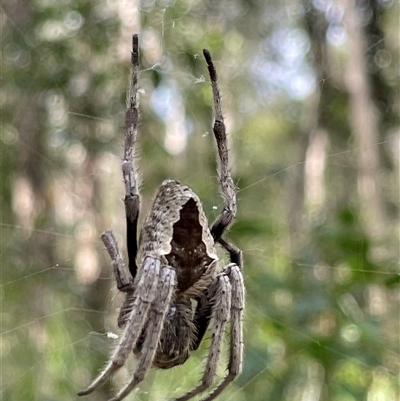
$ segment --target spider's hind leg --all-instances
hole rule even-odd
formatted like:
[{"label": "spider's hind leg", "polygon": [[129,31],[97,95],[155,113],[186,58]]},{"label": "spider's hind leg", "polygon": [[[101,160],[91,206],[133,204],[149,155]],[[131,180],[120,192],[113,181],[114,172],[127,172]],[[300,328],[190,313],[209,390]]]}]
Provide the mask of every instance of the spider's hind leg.
[{"label": "spider's hind leg", "polygon": [[138,168],[135,164],[134,155],[138,132],[138,83],[139,55],[138,44],[138,35],[133,35],[132,46],[132,57],[131,55],[132,71],[131,82],[128,101],[128,108],[126,112],[126,125],[124,151],[124,158],[122,164],[122,169],[125,186],[125,204],[127,231],[127,247],[129,259],[129,269],[133,279],[137,272],[136,258],[138,247],[137,229],[140,203],[138,186],[139,177]]},{"label": "spider's hind leg", "polygon": [[211,227],[211,232],[215,241],[219,241],[219,240],[225,231],[232,222],[236,215],[237,206],[236,201],[236,189],[229,170],[228,161],[228,151],[226,129],[222,112],[221,103],[221,99],[217,81],[217,74],[210,53],[204,48],[203,53],[206,60],[212,86],[213,93],[215,120],[213,130],[217,144],[219,159],[219,179],[223,196],[225,201],[225,206],[221,213]]},{"label": "spider's hind leg", "polygon": [[223,248],[229,253],[230,258],[230,262],[235,264],[242,270],[243,263],[242,256],[242,251],[231,243],[226,240],[222,238],[219,238],[218,241]]}]

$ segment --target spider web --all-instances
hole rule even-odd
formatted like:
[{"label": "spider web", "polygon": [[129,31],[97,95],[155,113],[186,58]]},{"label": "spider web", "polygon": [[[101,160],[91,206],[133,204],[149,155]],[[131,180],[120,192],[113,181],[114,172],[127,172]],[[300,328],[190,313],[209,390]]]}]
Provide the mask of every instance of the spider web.
[{"label": "spider web", "polygon": [[[90,358],[105,361],[112,346],[116,312],[120,300],[115,288],[111,290],[101,309],[87,304],[85,287],[97,282],[99,290],[109,282],[108,261],[98,237],[101,230],[112,227],[120,244],[124,244],[122,196],[123,186],[120,177],[120,138],[112,149],[99,153],[89,167],[85,162],[89,154],[85,146],[74,138],[67,148],[63,130],[55,130],[50,145],[55,152],[65,152],[72,168],[65,179],[64,168],[44,151],[17,134],[11,128],[4,131],[3,144],[17,146],[20,152],[33,152],[51,172],[57,194],[55,212],[59,219],[56,226],[40,228],[29,219],[34,203],[34,193],[25,180],[16,181],[15,187],[19,197],[14,209],[22,211],[18,223],[1,222],[2,286],[2,379],[2,392],[12,398],[17,389],[24,386],[30,400],[53,396],[59,399],[71,399],[83,377],[89,378],[85,366]],[[161,169],[158,161],[152,162],[160,153],[148,151],[149,142],[170,153],[168,169],[190,185],[193,171],[181,172],[186,163],[185,150],[196,137],[199,153],[196,164],[200,163],[199,174],[209,171],[209,176],[195,188],[204,200],[207,214],[212,222],[222,206],[215,175],[206,163],[214,157],[207,121],[197,111],[197,103],[190,103],[190,99],[200,97],[208,77],[189,69],[177,72],[167,64],[171,60],[181,60],[182,53],[167,36],[181,27],[196,5],[190,3],[184,13],[171,16],[174,3],[163,2],[152,17],[158,22],[143,28],[147,43],[158,42],[160,47],[146,60],[149,65],[141,70],[141,101],[145,107],[151,104],[157,117],[174,128],[165,129],[163,137],[151,134],[150,139],[143,139],[143,154],[140,164],[144,175],[143,194],[145,207],[154,189],[149,182],[164,177],[155,171]],[[344,364],[348,361],[350,374],[369,370],[372,375],[369,398],[394,399],[397,389],[393,386],[392,373],[372,360],[366,360],[354,351],[369,331],[361,325],[350,323],[342,327],[342,344],[328,345],[312,330],[299,330],[296,322],[268,312],[258,292],[256,266],[246,262],[247,308],[245,320],[245,338],[266,346],[262,353],[254,343],[246,342],[246,368],[241,378],[220,397],[225,400],[243,400],[253,386],[263,392],[265,382],[280,382],[277,360],[285,356],[290,338],[303,339],[306,344],[315,344],[315,353],[326,354]],[[273,159],[274,169],[260,169],[257,155],[246,154],[245,159],[236,156],[234,173],[239,187],[238,202],[253,194],[282,190],[281,183],[289,173],[306,164],[307,158],[299,159],[295,153],[280,156],[282,164]],[[191,388],[200,377],[203,356],[199,351],[177,370],[152,372],[140,388],[136,399],[165,399]],[[99,122],[101,140],[108,142],[115,127],[123,126],[121,103],[115,94],[109,108],[117,112],[101,117],[75,107],[69,108],[58,94],[58,83],[50,81],[46,106],[49,114],[65,119],[65,113],[83,121]],[[245,261],[264,261],[265,269],[280,274],[279,267],[288,262],[279,250],[282,246],[280,223],[271,226],[268,237],[243,247]],[[308,400],[324,399],[324,393],[334,391],[334,386],[323,391],[320,364],[312,360],[307,363],[302,360],[309,388],[296,381],[289,385],[284,399],[290,400],[301,394]],[[309,263],[305,260],[293,260],[293,266],[303,275],[312,274],[329,290],[330,278],[349,275],[349,266]],[[20,258],[21,246],[27,238],[34,245],[47,241],[65,247],[58,251],[55,262],[51,263],[28,246],[34,260]],[[95,178],[108,189],[99,194],[105,200],[101,211],[112,210],[104,221],[99,224],[91,205],[77,200],[96,190],[91,184]],[[347,169],[351,157],[357,157],[362,148],[351,144],[343,150],[328,148],[323,157],[324,162]],[[394,133],[373,144],[386,158],[387,163],[398,162],[398,134]],[[384,293],[378,284],[375,295],[377,304],[376,319],[384,319],[389,302],[398,302],[397,292]],[[393,266],[379,267],[365,265],[352,273],[391,279],[396,277]],[[288,289],[275,291],[275,302],[283,315],[292,307],[295,297]],[[297,121],[299,107],[299,92],[293,100],[287,94],[280,113]],[[8,20],[42,65],[41,58],[46,57],[29,38],[28,31],[19,31],[11,16],[7,15]],[[357,300],[337,294],[337,311],[350,310],[357,314]],[[149,82],[160,76],[159,66],[163,67],[168,78],[151,95]],[[227,106],[227,125],[235,140],[240,140],[230,119],[230,98],[224,94],[222,106]],[[215,55],[222,93],[229,91],[229,82],[224,81],[224,67],[219,64]],[[141,11],[145,16],[154,11],[152,2],[142,2]],[[386,355],[387,366],[392,366],[397,350],[389,349]],[[69,17],[70,25],[81,24],[79,16],[72,11]],[[284,96],[289,88],[273,86],[275,96]],[[257,170],[250,180],[247,172],[241,172],[241,163],[248,170]],[[241,246],[240,231],[232,227],[232,234]],[[305,227],[299,227],[290,236],[300,238]],[[118,76],[127,73],[114,66],[111,72]],[[244,109],[254,107],[254,103],[247,97]],[[148,116],[143,115],[141,128],[146,129]],[[279,339],[273,329],[279,328],[284,337]],[[167,97],[172,108],[166,108],[162,101]],[[24,64],[24,51],[16,60]],[[226,364],[224,360],[219,373],[223,375]],[[123,372],[117,380],[123,382],[126,376]],[[107,28],[114,25],[103,17]],[[208,338],[202,346],[202,351],[207,350]],[[327,326],[332,320],[331,316],[325,316]],[[41,387],[42,395],[31,391]],[[11,275],[7,269],[10,265],[15,269]],[[62,42],[71,41],[67,33]],[[181,136],[173,137],[177,127]],[[21,288],[30,295],[23,298]],[[273,212],[287,213],[278,207]],[[130,42],[126,42],[122,48],[129,49]],[[386,343],[377,341],[380,347],[385,348]],[[269,105],[271,101],[268,97],[262,99]],[[39,386],[35,381],[49,384]],[[124,58],[119,65],[130,61]],[[58,228],[70,225],[73,229]],[[6,156],[2,146],[2,160]],[[180,92],[183,82],[186,89]],[[16,112],[13,123],[19,118]],[[126,78],[119,81],[126,85]],[[28,339],[32,346],[25,346]],[[265,87],[271,89],[270,81]]]}]

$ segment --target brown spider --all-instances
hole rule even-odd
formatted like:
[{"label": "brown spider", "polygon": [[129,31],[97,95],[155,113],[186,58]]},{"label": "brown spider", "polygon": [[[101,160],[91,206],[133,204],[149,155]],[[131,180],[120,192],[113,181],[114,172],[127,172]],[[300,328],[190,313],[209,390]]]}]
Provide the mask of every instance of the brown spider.
[{"label": "brown spider", "polygon": [[[129,261],[129,273],[126,268],[113,233],[109,230],[102,235],[103,242],[111,258],[118,288],[127,295],[119,315],[118,324],[123,330],[115,350],[104,368],[86,389],[80,392],[80,396],[89,394],[108,379],[116,370],[123,366],[132,350],[137,355],[138,363],[131,379],[111,401],[123,400],[143,379],[148,370],[153,366],[165,369],[184,363],[192,351],[198,348],[209,325],[211,332],[211,344],[201,382],[193,389],[174,401],[187,400],[209,388],[214,380],[223,342],[226,323],[230,319],[230,350],[227,375],[204,400],[210,401],[217,397],[242,370],[243,354],[243,339],[242,320],[244,304],[244,292],[241,251],[221,237],[236,215],[236,196],[235,187],[228,168],[228,151],[216,71],[209,52],[202,51],[207,63],[213,91],[215,121],[213,129],[217,144],[219,157],[219,178],[225,206],[220,215],[210,228],[199,198],[190,188],[173,180],[164,181],[157,193],[151,210],[140,233],[139,246],[137,242],[137,228],[139,211],[138,170],[133,157],[137,137],[138,111],[137,95],[138,89],[138,36],[134,34],[131,60],[133,68],[126,122],[124,157],[122,169],[125,186],[125,205],[127,228],[127,246]],[[219,267],[215,246],[218,242],[229,254],[231,263],[223,268]]]}]

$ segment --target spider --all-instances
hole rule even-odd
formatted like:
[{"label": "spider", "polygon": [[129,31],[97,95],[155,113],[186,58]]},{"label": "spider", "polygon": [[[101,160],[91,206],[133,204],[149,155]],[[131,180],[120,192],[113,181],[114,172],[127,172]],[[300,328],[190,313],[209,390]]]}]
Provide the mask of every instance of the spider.
[{"label": "spider", "polygon": [[[228,148],[215,67],[209,52],[203,49],[212,85],[215,119],[213,130],[217,144],[219,159],[219,179],[225,205],[219,216],[210,228],[198,196],[188,187],[175,180],[167,180],[162,183],[155,197],[154,203],[140,233],[139,244],[137,236],[139,209],[138,168],[133,157],[137,140],[138,110],[138,72],[139,64],[138,35],[133,35],[131,62],[133,67],[126,120],[124,155],[122,169],[125,186],[125,206],[127,230],[127,249],[129,261],[129,273],[126,267],[112,231],[106,231],[101,237],[111,259],[118,289],[127,295],[119,315],[118,324],[122,331],[118,344],[103,369],[85,390],[78,392],[80,396],[91,393],[124,365],[131,351],[135,352],[138,362],[131,379],[110,401],[123,400],[143,379],[151,366],[166,369],[185,363],[191,352],[198,348],[209,326],[212,334],[205,369],[200,383],[194,388],[173,401],[185,401],[210,388],[215,379],[227,322],[230,321],[230,337],[228,373],[203,400],[208,401],[215,399],[242,370],[243,356],[243,327],[244,289],[242,273],[242,252],[222,237],[236,215],[236,191],[228,166]],[[217,243],[229,253],[230,264],[220,269],[216,252]]]}]

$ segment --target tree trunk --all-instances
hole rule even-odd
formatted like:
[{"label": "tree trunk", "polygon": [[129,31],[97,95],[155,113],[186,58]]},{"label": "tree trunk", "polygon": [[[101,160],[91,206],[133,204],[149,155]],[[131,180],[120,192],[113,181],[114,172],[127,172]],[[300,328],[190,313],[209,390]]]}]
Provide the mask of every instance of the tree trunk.
[{"label": "tree trunk", "polygon": [[370,236],[380,236],[384,232],[386,218],[385,207],[381,185],[381,163],[379,157],[379,148],[377,144],[379,140],[379,118],[378,111],[373,102],[371,91],[371,85],[367,70],[366,50],[367,50],[365,33],[363,29],[361,12],[357,10],[355,0],[343,0],[342,3],[345,9],[344,22],[347,30],[349,43],[349,56],[347,62],[347,69],[344,80],[349,96],[349,116],[351,129],[356,141],[358,152],[358,190],[365,227]]}]

